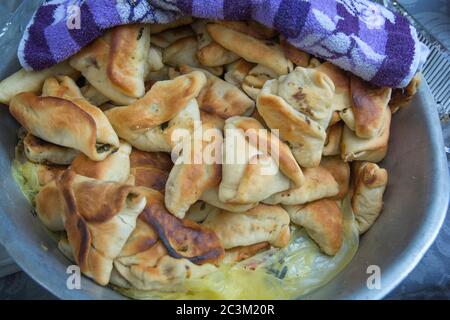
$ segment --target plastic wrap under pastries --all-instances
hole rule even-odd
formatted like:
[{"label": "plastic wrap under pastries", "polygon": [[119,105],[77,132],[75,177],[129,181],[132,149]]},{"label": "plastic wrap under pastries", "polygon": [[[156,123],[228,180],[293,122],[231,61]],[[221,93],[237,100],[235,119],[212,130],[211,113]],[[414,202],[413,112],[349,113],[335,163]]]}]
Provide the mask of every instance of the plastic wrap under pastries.
[{"label": "plastic wrap under pastries", "polygon": [[222,21],[184,18],[165,25],[126,25],[112,28],[65,62],[43,71],[29,72],[22,70],[0,82],[0,102],[7,104],[12,115],[21,126],[12,169],[17,182],[35,209],[37,219],[54,234],[63,255],[79,266],[83,274],[103,286],[107,285],[127,296],[138,299],[168,298],[183,299],[272,299],[300,297],[327,283],[349,263],[358,248],[359,238],[373,226],[382,215],[384,193],[388,191],[388,173],[381,162],[387,156],[391,123],[395,112],[408,112],[407,106],[421,81],[418,74],[405,89],[378,88],[328,62],[297,49],[275,31],[254,22]]}]

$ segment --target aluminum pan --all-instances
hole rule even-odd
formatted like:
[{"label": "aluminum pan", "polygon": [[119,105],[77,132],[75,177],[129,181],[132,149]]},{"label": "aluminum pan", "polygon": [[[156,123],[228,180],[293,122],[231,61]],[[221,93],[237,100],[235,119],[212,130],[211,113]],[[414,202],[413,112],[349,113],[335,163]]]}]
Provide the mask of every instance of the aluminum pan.
[{"label": "aluminum pan", "polygon": [[[388,190],[385,195],[385,208],[377,222],[361,239],[360,248],[351,263],[338,276],[325,286],[308,295],[307,299],[379,299],[386,295],[414,268],[435,238],[445,217],[449,199],[449,177],[441,129],[434,101],[427,86],[424,82],[418,93],[409,107],[395,115],[393,121],[389,153],[383,164],[388,170],[390,175]],[[31,208],[15,183],[11,174],[10,166],[16,139],[17,124],[8,114],[7,108],[1,108],[0,113],[0,125],[2,129],[0,140],[0,191],[0,241],[21,268],[35,280],[57,297],[65,299],[124,299],[112,290],[97,285],[89,279],[83,277],[80,290],[69,290],[66,286],[66,267],[71,263],[58,251],[56,243],[49,233],[31,212]],[[378,265],[381,270],[381,290],[368,290],[366,284],[368,275],[366,271],[369,265]]]}]

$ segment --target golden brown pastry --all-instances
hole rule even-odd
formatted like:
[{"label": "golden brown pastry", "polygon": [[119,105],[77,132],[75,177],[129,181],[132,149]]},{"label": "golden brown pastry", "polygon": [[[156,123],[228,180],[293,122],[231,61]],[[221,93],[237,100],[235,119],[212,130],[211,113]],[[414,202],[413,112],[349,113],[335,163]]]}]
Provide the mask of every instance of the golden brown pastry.
[{"label": "golden brown pastry", "polygon": [[278,77],[276,73],[267,67],[259,64],[252,68],[249,72],[245,78],[242,84],[242,88],[247,94],[249,96],[255,101],[261,90],[266,82],[267,81]]},{"label": "golden brown pastry", "polygon": [[224,258],[223,263],[235,263],[249,258],[269,248],[270,244],[267,242],[261,242],[252,245],[235,247],[225,251],[225,255]]},{"label": "golden brown pastry", "polygon": [[421,82],[422,76],[420,73],[417,73],[410,82],[405,88],[396,88],[392,90],[391,98],[389,102],[389,106],[393,114],[399,110],[403,106],[407,105],[416,93]]},{"label": "golden brown pastry", "polygon": [[327,156],[340,155],[341,152],[340,147],[343,129],[344,125],[341,121],[329,127],[326,131],[327,134],[326,139],[324,143],[323,152],[322,151],[323,156]]},{"label": "golden brown pastry", "polygon": [[219,20],[215,22],[228,28],[238,32],[243,33],[252,37],[259,39],[267,40],[273,38],[277,35],[277,30],[269,28],[257,22],[252,20],[242,21],[233,21]]},{"label": "golden brown pastry", "polygon": [[332,157],[324,157],[322,158],[320,166],[328,171],[333,177],[337,183],[339,187],[339,193],[329,198],[339,200],[345,198],[349,190],[350,180],[350,167],[349,163],[344,161],[338,156]]},{"label": "golden brown pastry", "polygon": [[309,54],[297,48],[288,42],[284,37],[280,36],[280,45],[286,57],[293,63],[297,66],[306,67],[308,67],[310,58]]},{"label": "golden brown pastry", "polygon": [[345,161],[362,160],[373,162],[378,162],[385,158],[388,148],[388,143],[390,131],[391,113],[389,109],[388,109],[385,115],[383,125],[380,129],[379,135],[369,139],[360,138],[351,130],[346,125],[344,128],[341,143],[341,156]]},{"label": "golden brown pastry", "polygon": [[299,187],[290,189],[273,195],[263,201],[263,203],[272,204],[294,205],[303,204],[324,198],[336,196],[339,192],[339,186],[331,173],[320,165],[319,167],[309,168],[303,168],[304,180],[303,184]]},{"label": "golden brown pastry", "polygon": [[82,272],[102,285],[108,284],[113,266],[113,261],[120,253],[127,239],[135,227],[137,217],[145,207],[146,198],[139,194],[135,188],[131,186],[113,182],[105,182],[76,175],[72,170],[68,170],[55,182],[64,201],[63,219],[69,242],[74,254],[75,261],[80,267]]},{"label": "golden brown pastry", "polygon": [[278,129],[280,138],[288,143],[298,163],[305,167],[314,167],[319,165],[326,136],[325,130],[331,118],[333,110],[333,104],[334,86],[330,78],[323,73],[316,70],[298,67],[287,76],[282,76],[277,80],[270,80],[266,82],[257,99],[257,107],[259,113],[271,129]]},{"label": "golden brown pastry", "polygon": [[217,208],[203,201],[199,200],[190,207],[186,214],[184,219],[199,223],[202,223],[211,212],[219,211],[220,209]]},{"label": "golden brown pastry", "polygon": [[355,116],[353,111],[352,108],[347,108],[339,112],[339,115],[340,117],[348,128],[353,131],[355,131],[356,126],[355,121]]},{"label": "golden brown pastry", "polygon": [[32,92],[38,94],[41,92],[42,86],[46,78],[57,75],[67,75],[74,78],[78,77],[79,72],[72,68],[66,60],[49,68],[39,71],[28,71],[21,69],[15,73],[0,82],[0,103],[8,105],[14,96],[22,92]]},{"label": "golden brown pastry", "polygon": [[154,34],[158,34],[167,30],[176,28],[190,24],[193,22],[193,18],[188,16],[184,16],[184,17],[179,18],[171,22],[163,24],[150,24],[150,30],[152,35]]},{"label": "golden brown pastry", "polygon": [[198,95],[206,82],[206,78],[202,72],[194,71],[194,72],[181,76],[169,81],[160,81],[153,85],[143,98],[128,106],[114,108],[104,112],[120,137],[127,141],[135,147],[144,151],[161,151],[170,152],[172,148],[178,141],[174,140],[171,133],[175,130],[183,128],[189,131],[193,130],[194,122],[200,120],[200,116],[197,104],[195,99]]},{"label": "golden brown pastry", "polygon": [[[166,184],[165,195],[165,204],[167,209],[178,218],[182,219],[190,206],[196,202],[206,190],[219,184],[221,177],[221,168],[220,161],[222,158],[221,152],[222,148],[222,133],[218,130],[206,124],[204,124],[194,132],[188,141],[184,142],[182,151],[170,173]],[[211,150],[209,154],[207,150]]]},{"label": "golden brown pastry", "polygon": [[122,141],[118,150],[101,161],[93,161],[83,154],[81,154],[75,158],[71,165],[71,169],[77,174],[99,180],[120,182],[125,183],[130,175],[130,160],[131,146],[127,143]]},{"label": "golden brown pastry", "polygon": [[25,137],[23,141],[24,148],[24,152],[27,158],[31,161],[37,163],[48,163],[60,165],[69,165],[76,158],[79,153],[77,150],[60,146],[58,145],[47,142],[29,133]]},{"label": "golden brown pastry", "polygon": [[220,201],[219,196],[219,190],[218,185],[214,187],[209,189],[203,192],[200,198],[203,201],[207,204],[216,208],[219,208],[227,211],[234,212],[244,212],[258,205],[257,201],[256,203],[242,204],[228,203]]},{"label": "golden brown pastry", "polygon": [[343,241],[343,218],[341,210],[335,200],[325,199],[312,202],[305,205],[285,206],[284,207],[289,214],[291,221],[295,224],[304,227],[309,236],[317,243],[322,251],[328,255],[333,256],[339,251]]},{"label": "golden brown pastry", "polygon": [[[154,46],[153,46],[149,48],[149,50],[147,60],[147,67],[148,71],[145,77],[146,81],[148,77],[150,73],[151,72],[156,72],[163,69],[165,66],[162,59],[162,49]],[[147,89],[146,87],[146,91],[148,91]]]},{"label": "golden brown pastry", "polygon": [[22,126],[26,128],[28,132],[46,141],[59,145],[75,149],[80,151],[87,155],[91,159],[99,161],[105,159],[108,155],[119,147],[119,141],[116,135],[110,126],[109,122],[101,116],[102,112],[100,110],[96,111],[94,106],[84,109],[72,102],[64,99],[53,97],[39,97],[32,93],[21,93],[12,99],[10,105],[10,112]]},{"label": "golden brown pastry", "polygon": [[226,49],[211,39],[211,38],[206,28],[207,20],[197,20],[191,25],[196,35],[198,43],[197,60],[203,65],[209,67],[213,67],[222,66],[233,62],[239,59],[240,57],[234,53]]},{"label": "golden brown pastry", "polygon": [[224,80],[240,88],[243,82],[245,77],[249,72],[255,65],[241,58],[233,63],[225,65],[225,69]]},{"label": "golden brown pastry", "polygon": [[97,38],[94,42],[83,48],[70,59],[70,65],[81,72],[84,77],[100,92],[118,105],[127,105],[133,102],[138,98],[143,96],[145,92],[144,82],[144,78],[147,71],[147,57],[149,49],[149,32],[148,26],[134,25],[126,25],[117,27],[109,31],[102,37]]},{"label": "golden brown pastry", "polygon": [[351,78],[351,91],[353,103],[352,109],[355,117],[355,131],[357,136],[363,138],[372,138],[378,136],[384,126],[386,114],[390,112],[388,105],[391,95],[391,88],[378,88],[353,75]]},{"label": "golden brown pastry", "polygon": [[53,180],[44,185],[35,198],[36,210],[37,215],[40,220],[49,230],[54,231],[64,231],[64,224],[62,215],[64,210],[64,204],[62,199],[60,196],[55,180]]},{"label": "golden brown pastry", "polygon": [[164,49],[163,54],[163,61],[164,63],[173,67],[179,67],[183,65],[187,65],[191,67],[198,68],[204,68],[215,75],[220,76],[223,72],[223,67],[208,67],[204,66],[198,61],[197,57],[198,43],[196,38],[193,36],[179,39]]},{"label": "golden brown pastry", "polygon": [[167,30],[163,32],[157,34],[151,35],[151,45],[156,46],[163,49],[167,47],[179,39],[185,38],[187,37],[194,36],[194,33],[191,27],[187,26],[184,26],[176,28]]},{"label": "golden brown pastry", "polygon": [[201,122],[212,126],[221,131],[223,131],[225,123],[225,119],[214,113],[212,113],[202,110],[200,110],[200,114]]},{"label": "golden brown pastry", "polygon": [[263,242],[267,242],[276,247],[283,247],[287,245],[290,239],[289,216],[285,210],[278,206],[271,206],[261,204],[254,208],[242,213],[233,213],[225,211],[210,213],[202,225],[212,229],[216,233],[225,249],[256,244]]},{"label": "golden brown pastry", "polygon": [[131,169],[131,173],[135,178],[135,186],[141,186],[153,189],[158,191],[163,194],[165,193],[166,183],[169,177],[169,173],[160,169],[152,167],[135,167]]},{"label": "golden brown pastry", "polygon": [[54,180],[66,170],[67,168],[66,166],[56,165],[46,165],[42,164],[37,167],[37,177],[39,185],[42,187],[46,185]]},{"label": "golden brown pastry", "polygon": [[146,195],[147,204],[141,215],[145,222],[154,228],[168,251],[169,255],[175,258],[184,258],[196,264],[202,264],[209,263],[218,264],[223,258],[224,250],[217,235],[209,228],[186,219],[180,219],[171,214],[164,206],[164,196],[155,190],[140,187],[140,192]]},{"label": "golden brown pastry", "polygon": [[367,162],[356,162],[352,169],[353,179],[353,195],[351,201],[352,207],[360,234],[362,234],[370,228],[378,217],[382,209],[383,203],[383,195],[388,182],[388,174],[386,170],[373,163]]},{"label": "golden brown pastry", "polygon": [[324,73],[331,79],[334,84],[335,88],[334,96],[333,100],[334,104],[334,110],[342,111],[347,108],[352,108],[352,99],[350,89],[350,77],[347,72],[341,69],[333,64],[329,62],[325,62],[314,68],[317,70]]},{"label": "golden brown pastry", "polygon": [[222,180],[219,187],[219,200],[226,203],[241,204],[249,204],[256,203],[276,193],[287,189],[294,185],[301,185],[304,179],[302,171],[296,162],[288,146],[282,142],[272,133],[266,129],[256,119],[245,117],[233,117],[226,120],[222,171]]},{"label": "golden brown pastry", "polygon": [[185,65],[179,68],[180,72],[184,74],[194,71],[194,70],[199,71],[204,73],[207,79],[207,82],[205,86],[201,91],[197,98],[200,108],[207,112],[215,114],[225,119],[238,115],[248,115],[252,113],[256,104],[249,98],[240,89],[205,70],[192,68]]},{"label": "golden brown pastry", "polygon": [[101,93],[93,86],[88,83],[79,89],[84,97],[92,104],[96,106],[99,106],[104,104],[108,102],[110,99]]},{"label": "golden brown pastry", "polygon": [[271,41],[264,41],[226,27],[219,24],[208,24],[207,29],[212,38],[223,47],[233,52],[250,62],[262,64],[275,72],[279,75],[287,74],[291,71],[293,67],[292,63],[285,57],[283,51],[279,45]]},{"label": "golden brown pastry", "polygon": [[162,152],[147,152],[136,149],[133,148],[130,157],[130,164],[131,168],[140,167],[151,167],[159,169],[166,172],[170,171],[173,166],[172,160],[171,159],[170,154]]}]

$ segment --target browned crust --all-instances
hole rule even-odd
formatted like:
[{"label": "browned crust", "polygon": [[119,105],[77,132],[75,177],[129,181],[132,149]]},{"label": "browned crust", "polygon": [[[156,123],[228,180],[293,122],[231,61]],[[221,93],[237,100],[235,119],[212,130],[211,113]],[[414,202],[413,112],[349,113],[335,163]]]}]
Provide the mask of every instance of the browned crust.
[{"label": "browned crust", "polygon": [[163,194],[165,193],[165,188],[167,180],[169,175],[168,172],[161,170],[157,168],[149,167],[135,167],[131,169],[131,173],[135,178],[135,186],[141,186],[156,190]]},{"label": "browned crust", "polygon": [[351,76],[351,91],[353,102],[352,108],[355,116],[355,131],[358,136],[364,138],[369,138],[378,134],[382,126],[385,115],[388,110],[387,105],[390,95],[391,88],[377,88],[355,76]]},{"label": "browned crust", "polygon": [[161,194],[155,191],[147,190],[147,204],[142,214],[145,219],[158,233],[160,238],[168,250],[169,254],[175,258],[185,258],[196,264],[214,263],[217,264],[223,259],[224,250],[217,235],[211,230],[196,223],[186,220],[182,220],[177,218],[168,212],[164,205],[164,200]]},{"label": "browned crust", "polygon": [[130,59],[137,47],[139,34],[144,31],[144,26],[136,24],[131,25],[124,25],[113,28],[111,34],[111,39],[109,55],[109,60],[107,68],[107,75],[111,82],[119,88],[126,94],[132,97],[136,97],[136,82],[129,67]]},{"label": "browned crust", "polygon": [[227,261],[230,262],[238,262],[249,258],[264,250],[268,249],[271,245],[267,242],[260,242],[262,243],[257,243],[252,245],[235,247],[230,249],[226,250],[226,255],[228,255],[231,257],[232,261]]},{"label": "browned crust", "polygon": [[173,168],[173,164],[169,153],[159,152],[147,152],[143,151],[133,148],[130,157],[130,164],[131,168],[136,167],[151,167],[165,171],[169,171]]},{"label": "browned crust", "polygon": [[280,37],[280,44],[283,50],[286,57],[297,66],[307,67],[309,64],[310,55],[309,54],[305,52],[300,50],[289,43],[284,37]]}]

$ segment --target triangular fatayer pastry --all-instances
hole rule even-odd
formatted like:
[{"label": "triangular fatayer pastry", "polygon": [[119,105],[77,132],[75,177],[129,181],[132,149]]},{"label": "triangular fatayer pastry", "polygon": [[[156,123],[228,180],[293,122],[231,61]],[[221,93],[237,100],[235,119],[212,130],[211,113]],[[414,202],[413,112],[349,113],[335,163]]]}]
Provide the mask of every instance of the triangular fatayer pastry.
[{"label": "triangular fatayer pastry", "polygon": [[255,119],[246,117],[233,117],[226,120],[225,128],[225,136],[223,152],[222,179],[219,189],[219,200],[224,203],[241,204],[247,204],[256,203],[278,192],[289,189],[293,185],[301,185],[304,177],[289,148]]},{"label": "triangular fatayer pastry", "polygon": [[213,230],[217,235],[221,241],[224,248],[228,249],[241,246],[247,246],[263,242],[267,242],[276,247],[283,247],[288,244],[290,237],[289,221],[290,222],[288,213],[282,208],[278,206],[260,205],[243,213],[235,213],[224,211],[210,213],[202,225]]},{"label": "triangular fatayer pastry", "polygon": [[137,218],[144,208],[146,203],[145,197],[138,193],[136,188],[131,186],[113,182],[105,182],[80,176],[68,169],[57,181],[57,185],[64,202],[63,221],[70,245],[73,251],[75,260],[83,273],[102,285],[108,284],[113,266],[113,261],[120,253],[127,239],[134,229]]},{"label": "triangular fatayer pastry", "polygon": [[144,151],[161,151],[170,152],[175,142],[171,142],[172,138],[171,134],[173,129],[178,128],[193,129],[194,121],[200,120],[200,116],[197,104],[195,99],[198,95],[206,82],[206,76],[201,72],[195,71],[188,74],[180,76],[172,80],[156,82],[145,96],[134,103],[125,107],[117,107],[104,112],[120,137],[127,141],[135,147]]},{"label": "triangular fatayer pastry", "polygon": [[329,77],[323,73],[312,69],[298,67],[286,76],[282,76],[277,80],[270,80],[266,82],[257,99],[257,107],[259,113],[271,129],[278,129],[280,138],[289,144],[296,159],[301,166],[312,167],[319,165],[326,136],[325,130],[332,116],[333,108],[334,85]]}]

